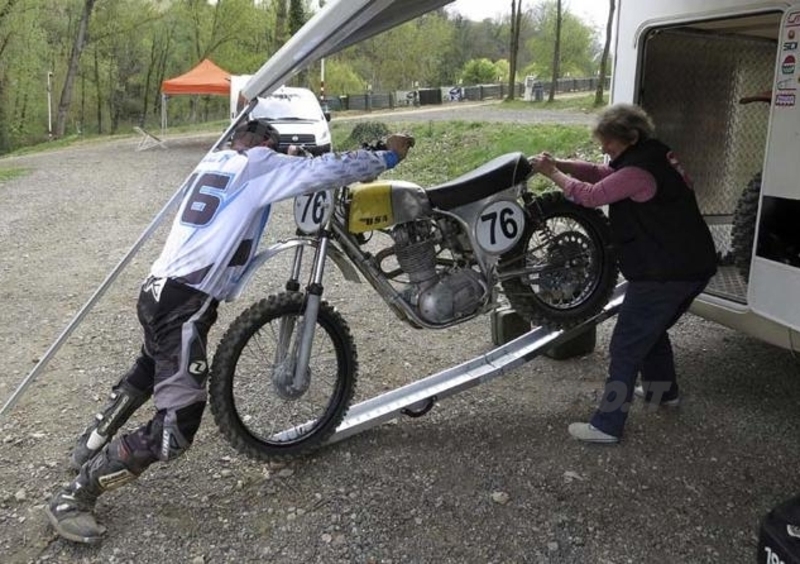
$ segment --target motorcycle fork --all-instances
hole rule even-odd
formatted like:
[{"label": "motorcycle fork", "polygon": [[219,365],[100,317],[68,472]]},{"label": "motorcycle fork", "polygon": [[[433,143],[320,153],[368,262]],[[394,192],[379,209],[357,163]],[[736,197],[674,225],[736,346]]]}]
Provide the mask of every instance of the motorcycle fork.
[{"label": "motorcycle fork", "polygon": [[[296,319],[292,317],[282,317],[279,323],[278,341],[275,353],[274,366],[282,366],[288,355],[292,337],[296,323]],[[292,268],[289,280],[286,281],[285,289],[290,292],[298,292],[300,289],[299,277],[300,278],[304,248],[303,246],[298,246],[295,251]]]},{"label": "motorcycle fork", "polygon": [[[292,387],[296,390],[306,389],[310,380],[309,363],[318,314],[322,298],[325,263],[330,237],[328,230],[320,233],[311,269],[308,286],[306,288],[304,312],[299,324],[298,335],[295,346],[295,363],[293,383]],[[296,253],[296,262],[293,275],[299,276],[299,261]]]}]

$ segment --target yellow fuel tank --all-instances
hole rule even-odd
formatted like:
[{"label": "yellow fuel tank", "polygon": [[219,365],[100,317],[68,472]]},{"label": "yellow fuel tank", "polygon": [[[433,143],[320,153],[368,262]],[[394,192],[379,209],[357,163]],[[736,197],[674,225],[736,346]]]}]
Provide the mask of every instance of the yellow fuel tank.
[{"label": "yellow fuel tank", "polygon": [[361,233],[386,228],[395,224],[413,220],[430,213],[430,203],[424,190],[419,186],[413,183],[404,181],[382,181],[351,186],[349,191],[350,197],[348,220],[348,230],[352,233]]}]

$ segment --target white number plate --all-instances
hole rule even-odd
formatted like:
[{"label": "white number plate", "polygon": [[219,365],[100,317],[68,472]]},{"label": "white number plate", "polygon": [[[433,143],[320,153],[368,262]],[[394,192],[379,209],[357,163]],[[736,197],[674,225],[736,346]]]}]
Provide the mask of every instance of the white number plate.
[{"label": "white number plate", "polygon": [[523,234],[525,223],[525,217],[523,209],[514,201],[497,201],[485,207],[478,216],[476,227],[476,236],[478,244],[485,252],[493,254],[501,254],[511,249],[519,240]]},{"label": "white number plate", "polygon": [[329,219],[333,210],[333,204],[334,190],[329,191],[320,191],[296,197],[294,203],[294,216],[297,227],[305,234],[315,234]]}]

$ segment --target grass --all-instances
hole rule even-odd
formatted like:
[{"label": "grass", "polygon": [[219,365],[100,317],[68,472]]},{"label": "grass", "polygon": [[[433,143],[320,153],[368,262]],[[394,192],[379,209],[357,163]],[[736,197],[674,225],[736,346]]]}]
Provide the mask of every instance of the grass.
[{"label": "grass", "polygon": [[23,168],[10,168],[0,167],[0,185],[7,181],[14,179],[27,174],[28,170]]},{"label": "grass", "polygon": [[528,109],[561,110],[583,111],[589,113],[597,113],[608,104],[608,95],[604,93],[604,103],[600,106],[594,106],[594,101],[595,97],[594,93],[590,94],[572,95],[559,95],[551,102],[547,101],[547,93],[545,93],[545,100],[538,102],[532,102],[519,100],[509,101],[505,101],[496,107],[503,109],[511,108]]},{"label": "grass", "polygon": [[[401,178],[413,181],[423,186],[441,183],[467,172],[502,154],[519,151],[526,155],[532,155],[546,150],[559,157],[573,157],[599,161],[601,156],[588,127],[567,125],[531,125],[507,123],[454,121],[450,122],[396,123],[386,122],[390,131],[403,131],[415,136],[416,144],[405,161],[396,170],[382,175],[387,178]],[[337,124],[333,122],[332,127],[334,146],[340,149],[352,149],[346,142],[353,124]],[[549,186],[549,182],[543,179],[535,179],[533,188],[538,190]]]}]

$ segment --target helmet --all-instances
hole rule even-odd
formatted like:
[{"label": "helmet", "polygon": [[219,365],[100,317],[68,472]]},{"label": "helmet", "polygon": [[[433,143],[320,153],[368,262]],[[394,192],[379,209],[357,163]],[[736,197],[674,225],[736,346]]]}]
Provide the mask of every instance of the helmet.
[{"label": "helmet", "polygon": [[266,119],[253,119],[255,120],[250,120],[236,129],[236,137],[245,133],[250,133],[254,134],[259,138],[264,140],[271,139],[273,143],[273,148],[277,149],[280,139],[280,135],[276,128]]}]

